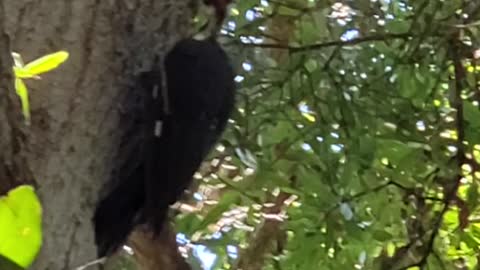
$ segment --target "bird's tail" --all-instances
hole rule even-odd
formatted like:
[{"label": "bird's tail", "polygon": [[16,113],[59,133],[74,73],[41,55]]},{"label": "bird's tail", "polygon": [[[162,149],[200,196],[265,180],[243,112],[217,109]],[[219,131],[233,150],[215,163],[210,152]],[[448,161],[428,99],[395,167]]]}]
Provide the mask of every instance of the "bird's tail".
[{"label": "bird's tail", "polygon": [[97,254],[99,258],[113,254],[122,246],[137,223],[138,214],[143,205],[144,199],[143,166],[135,170],[133,174],[120,180],[108,195],[97,204],[93,220],[95,233],[95,240],[97,247]]}]

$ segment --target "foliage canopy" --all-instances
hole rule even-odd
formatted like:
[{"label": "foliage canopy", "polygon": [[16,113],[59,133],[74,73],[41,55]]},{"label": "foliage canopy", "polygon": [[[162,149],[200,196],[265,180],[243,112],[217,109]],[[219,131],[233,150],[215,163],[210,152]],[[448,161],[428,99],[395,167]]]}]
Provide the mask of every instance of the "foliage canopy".
[{"label": "foliage canopy", "polygon": [[185,233],[180,239],[186,251],[197,253],[200,245],[204,265],[207,257],[212,258],[211,269],[339,269],[472,269],[479,264],[477,257],[480,241],[479,209],[480,115],[479,74],[480,5],[474,1],[384,0],[339,1],[287,0],[241,0],[231,7],[231,14],[222,31],[222,38],[238,67],[239,105],[229,130],[209,165],[202,172],[203,182],[186,212],[178,217],[178,228]]}]

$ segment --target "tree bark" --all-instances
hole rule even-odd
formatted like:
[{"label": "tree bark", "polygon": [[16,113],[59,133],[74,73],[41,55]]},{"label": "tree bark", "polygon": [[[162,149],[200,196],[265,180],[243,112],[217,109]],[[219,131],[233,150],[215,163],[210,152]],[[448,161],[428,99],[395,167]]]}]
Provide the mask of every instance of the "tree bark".
[{"label": "tree bark", "polygon": [[[155,56],[161,56],[179,39],[189,34],[190,22],[196,4],[196,0],[42,0],[0,0],[0,149],[0,192],[22,183],[35,184],[43,206],[44,230],[44,239],[41,252],[32,269],[39,270],[71,269],[95,259],[96,249],[94,245],[91,222],[92,212],[100,189],[111,171],[111,164],[120,132],[118,128],[120,109],[119,103],[129,92],[139,71],[150,69]],[[11,72],[10,50],[20,53],[26,62],[46,54],[65,49],[71,54],[69,60],[58,69],[42,76],[42,80],[30,80],[26,83],[30,91],[32,123],[29,127],[23,126],[19,111],[18,101],[14,93]]]}]

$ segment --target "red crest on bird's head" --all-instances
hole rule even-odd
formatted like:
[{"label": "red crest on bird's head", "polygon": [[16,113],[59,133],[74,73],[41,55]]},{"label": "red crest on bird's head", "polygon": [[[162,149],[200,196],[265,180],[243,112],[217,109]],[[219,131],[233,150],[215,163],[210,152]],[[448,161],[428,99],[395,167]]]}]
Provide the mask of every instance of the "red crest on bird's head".
[{"label": "red crest on bird's head", "polygon": [[227,10],[226,11],[228,4],[229,4],[233,1],[231,0],[203,0],[203,2],[207,5],[213,6],[215,9],[217,24],[219,25],[222,23],[226,16]]}]

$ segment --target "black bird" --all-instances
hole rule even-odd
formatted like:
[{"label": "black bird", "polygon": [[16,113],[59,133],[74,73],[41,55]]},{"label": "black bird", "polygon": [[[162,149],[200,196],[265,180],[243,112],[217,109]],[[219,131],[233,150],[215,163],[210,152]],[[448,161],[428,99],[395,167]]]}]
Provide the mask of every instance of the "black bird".
[{"label": "black bird", "polygon": [[216,23],[217,26],[221,24],[224,20],[227,14],[227,6],[233,1],[231,0],[203,0],[203,3],[209,6],[213,6],[215,11]]},{"label": "black bird", "polygon": [[138,88],[146,95],[140,95],[141,110],[134,113],[135,123],[129,130],[125,130],[115,167],[117,168],[110,182],[110,191],[98,203],[93,220],[95,229],[95,238],[99,258],[110,255],[123,245],[131,231],[139,224],[147,224],[158,236],[167,218],[169,206],[176,202],[191,182],[194,174],[223,132],[234,106],[235,92],[234,73],[226,54],[217,42],[212,38],[200,41],[189,38],[179,41],[165,58],[164,64],[166,81],[163,86],[161,71],[153,71],[142,74]]}]

